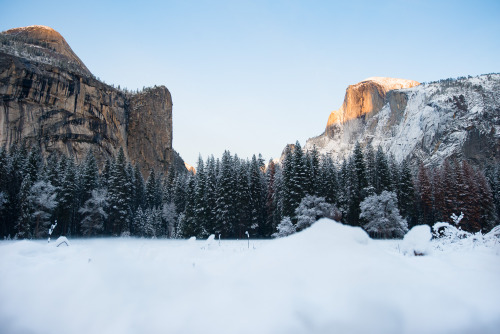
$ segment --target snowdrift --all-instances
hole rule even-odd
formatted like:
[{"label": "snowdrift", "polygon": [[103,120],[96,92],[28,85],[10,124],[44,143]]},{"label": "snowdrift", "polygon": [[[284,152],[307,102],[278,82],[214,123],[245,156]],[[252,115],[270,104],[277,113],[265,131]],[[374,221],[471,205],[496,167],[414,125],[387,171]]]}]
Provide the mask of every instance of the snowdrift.
[{"label": "snowdrift", "polygon": [[167,333],[469,333],[497,333],[500,328],[500,257],[495,251],[482,247],[453,252],[435,251],[426,256],[414,257],[404,256],[398,249],[398,241],[371,240],[363,230],[323,219],[301,232],[288,237],[270,241],[250,240],[250,249],[246,241],[208,240],[193,241],[181,240],[107,239],[71,240],[71,247],[51,247],[42,241],[0,241],[0,332],[5,333]]}]

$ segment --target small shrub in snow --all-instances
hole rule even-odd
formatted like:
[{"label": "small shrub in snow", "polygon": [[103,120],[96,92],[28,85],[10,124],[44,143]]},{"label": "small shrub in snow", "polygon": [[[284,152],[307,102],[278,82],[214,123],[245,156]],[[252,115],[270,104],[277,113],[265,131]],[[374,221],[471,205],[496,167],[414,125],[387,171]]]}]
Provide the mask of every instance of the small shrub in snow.
[{"label": "small shrub in snow", "polygon": [[436,240],[436,248],[440,250],[472,247],[480,246],[493,247],[500,245],[500,226],[495,226],[488,234],[483,234],[480,232],[472,233],[462,230],[459,224],[463,217],[463,212],[458,217],[454,214],[450,215],[452,220],[457,227],[445,222],[439,222],[433,225],[433,235]]},{"label": "small shrub in snow", "polygon": [[60,236],[57,240],[56,239],[55,246],[58,247],[62,245],[65,246],[70,246],[70,243],[68,239],[64,236]]},{"label": "small shrub in snow", "polygon": [[365,220],[367,222],[363,227],[369,234],[381,234],[385,237],[394,237],[399,238],[403,237],[408,230],[408,226],[406,220],[401,217],[397,205],[397,198],[394,192],[384,191],[379,195],[372,195],[367,197],[364,201],[360,203],[360,218]]},{"label": "small shrub in snow", "polygon": [[413,256],[418,256],[427,255],[429,251],[430,247],[430,241],[432,237],[429,225],[416,225],[404,236],[402,244],[402,250],[404,254]]},{"label": "small shrub in snow", "polygon": [[284,217],[281,221],[277,228],[278,231],[276,233],[272,234],[272,237],[276,238],[285,237],[292,234],[296,232],[296,229],[291,220],[290,217]]}]

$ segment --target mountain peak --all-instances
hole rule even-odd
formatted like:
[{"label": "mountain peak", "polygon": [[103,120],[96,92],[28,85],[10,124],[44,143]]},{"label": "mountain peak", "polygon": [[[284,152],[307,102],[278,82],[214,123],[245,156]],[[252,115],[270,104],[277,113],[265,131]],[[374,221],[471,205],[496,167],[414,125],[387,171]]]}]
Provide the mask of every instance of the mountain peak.
[{"label": "mountain peak", "polygon": [[378,111],[382,108],[386,94],[391,90],[407,88],[411,88],[420,84],[419,82],[412,80],[383,77],[370,77],[354,85],[350,85],[347,89],[343,104],[339,109],[332,112],[329,117],[326,130],[328,135],[332,131],[332,127],[337,124],[342,124],[352,119],[358,118],[374,111]]},{"label": "mountain peak", "polygon": [[33,25],[29,26],[10,29],[1,33],[5,37],[24,44],[31,47],[35,46],[38,51],[46,54],[50,58],[62,58],[77,65],[84,73],[90,75],[91,73],[79,58],[73,51],[62,35],[51,27],[40,25]]},{"label": "mountain peak", "polygon": [[371,77],[362,81],[361,83],[364,82],[369,81],[374,82],[382,86],[388,90],[411,88],[420,84],[419,82],[412,80],[395,78],[383,77]]}]

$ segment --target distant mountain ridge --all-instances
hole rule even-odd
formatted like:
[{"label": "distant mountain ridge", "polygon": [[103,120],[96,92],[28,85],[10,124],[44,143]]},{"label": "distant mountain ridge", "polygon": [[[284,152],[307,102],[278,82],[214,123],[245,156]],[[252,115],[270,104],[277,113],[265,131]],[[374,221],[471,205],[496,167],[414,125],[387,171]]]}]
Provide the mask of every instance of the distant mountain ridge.
[{"label": "distant mountain ridge", "polygon": [[[479,166],[498,163],[500,159],[500,74],[488,74],[475,77],[442,80],[433,83],[421,84],[409,81],[406,88],[384,90],[376,80],[370,79],[349,87],[341,111],[333,112],[330,116],[324,133],[307,141],[305,149],[312,149],[314,144],[321,152],[338,159],[343,159],[350,155],[357,141],[363,146],[371,144],[375,147],[379,145],[388,153],[393,155],[398,162],[408,158],[414,163],[421,161],[428,165],[440,165],[445,159],[453,157],[466,159]],[[398,82],[388,78],[385,82]]]},{"label": "distant mountain ridge", "polygon": [[62,36],[52,28],[41,26],[28,26],[30,27],[10,29],[0,34],[0,145],[10,146],[14,143],[24,141],[30,146],[39,146],[44,155],[55,151],[74,156],[79,162],[91,148],[100,163],[116,154],[121,147],[127,157],[134,163],[139,163],[145,174],[152,168],[165,172],[173,162],[179,169],[185,170],[184,163],[172,147],[172,97],[167,88],[163,86],[145,89],[144,91],[134,94],[116,89],[97,80],[73,51]]}]

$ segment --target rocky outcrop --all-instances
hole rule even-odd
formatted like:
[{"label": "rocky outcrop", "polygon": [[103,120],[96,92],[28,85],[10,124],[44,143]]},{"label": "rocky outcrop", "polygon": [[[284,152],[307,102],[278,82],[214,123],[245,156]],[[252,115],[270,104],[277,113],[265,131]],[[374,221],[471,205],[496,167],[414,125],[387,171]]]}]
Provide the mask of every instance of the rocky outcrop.
[{"label": "rocky outcrop", "polygon": [[393,155],[398,162],[409,158],[415,165],[419,160],[429,165],[440,165],[446,158],[454,157],[467,160],[473,164],[480,166],[495,164],[500,162],[500,74],[490,74],[474,77],[442,80],[438,82],[414,86],[409,88],[382,91],[376,84],[365,82],[349,87],[343,107],[342,119],[328,124],[327,131],[320,136],[309,139],[304,148],[310,150],[314,144],[322,153],[326,153],[337,159],[342,159],[350,155],[356,142],[360,142],[363,147],[370,143],[375,147],[379,145],[387,152]]},{"label": "rocky outcrop", "polygon": [[325,132],[328,136],[333,137],[336,128],[353,119],[357,119],[363,117],[367,117],[372,113],[380,111],[386,102],[386,94],[394,89],[409,88],[419,85],[421,83],[411,80],[377,77],[372,77],[354,85],[351,85],[347,88],[343,104],[338,110],[334,111],[330,114]]},{"label": "rocky outcrop", "polygon": [[[82,159],[89,149],[93,150],[100,163],[112,156],[121,148],[132,162],[139,164],[147,176],[150,167],[165,172],[171,163],[183,167],[182,159],[172,150],[172,99],[169,91],[163,86],[147,89],[142,92],[134,94],[123,92],[99,81],[91,75],[84,75],[86,67],[79,71],[74,71],[14,55],[0,52],[0,145],[10,146],[14,143],[24,141],[31,146],[39,146],[45,154],[56,151],[73,156],[77,161]],[[48,36],[45,40],[56,45],[52,48],[60,51],[63,57],[71,57],[72,51],[58,33],[53,39]],[[36,34],[28,39],[38,38]],[[76,63],[79,59],[73,54],[77,58],[72,60]]]}]

